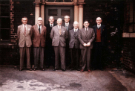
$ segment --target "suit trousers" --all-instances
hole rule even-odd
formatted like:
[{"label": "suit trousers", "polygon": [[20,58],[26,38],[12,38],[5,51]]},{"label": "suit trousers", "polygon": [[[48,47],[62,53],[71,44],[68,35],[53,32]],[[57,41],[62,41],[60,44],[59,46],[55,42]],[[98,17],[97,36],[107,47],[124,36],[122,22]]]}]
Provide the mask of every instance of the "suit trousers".
[{"label": "suit trousers", "polygon": [[38,68],[39,58],[40,56],[40,68],[44,68],[44,47],[35,47],[34,50],[34,68]]},{"label": "suit trousers", "polygon": [[61,64],[61,69],[65,70],[66,69],[65,62],[65,47],[63,47],[59,45],[60,46],[54,46],[55,58],[55,69],[58,69],[59,67],[59,56],[60,54]]},{"label": "suit trousers", "polygon": [[70,48],[71,61],[71,68],[74,68],[79,69],[79,48]]},{"label": "suit trousers", "polygon": [[90,60],[91,56],[91,48],[90,47],[86,47],[83,49],[81,49],[82,63],[82,70],[84,70],[87,64],[87,70],[91,69],[90,68],[90,64],[91,58]]},{"label": "suit trousers", "polygon": [[103,47],[101,42],[95,42],[94,45],[95,49],[94,47],[94,68],[103,69],[103,64],[102,60],[103,52]]},{"label": "suit trousers", "polygon": [[29,47],[20,47],[20,70],[24,69],[23,68],[24,60],[25,55],[25,51],[26,51],[27,61],[27,69],[30,69],[31,68],[30,57],[30,52],[31,48]]}]

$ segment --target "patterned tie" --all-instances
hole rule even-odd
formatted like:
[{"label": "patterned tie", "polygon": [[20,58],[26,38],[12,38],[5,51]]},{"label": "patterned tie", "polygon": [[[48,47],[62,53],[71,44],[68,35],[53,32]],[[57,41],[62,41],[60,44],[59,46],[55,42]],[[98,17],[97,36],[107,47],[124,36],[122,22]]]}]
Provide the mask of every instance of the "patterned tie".
[{"label": "patterned tie", "polygon": [[26,26],[24,24],[24,35],[26,35]]},{"label": "patterned tie", "polygon": [[61,29],[59,29],[59,33],[61,36]]},{"label": "patterned tie", "polygon": [[61,36],[61,29],[59,25],[59,33]]}]

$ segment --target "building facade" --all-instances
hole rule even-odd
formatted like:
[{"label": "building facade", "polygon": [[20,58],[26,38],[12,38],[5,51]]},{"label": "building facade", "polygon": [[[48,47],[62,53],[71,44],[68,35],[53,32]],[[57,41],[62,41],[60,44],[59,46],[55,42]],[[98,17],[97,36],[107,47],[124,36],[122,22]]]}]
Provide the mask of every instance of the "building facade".
[{"label": "building facade", "polygon": [[117,62],[119,62],[124,66],[122,67],[127,68],[135,71],[135,61],[134,54],[135,50],[134,45],[135,45],[134,41],[135,35],[135,23],[134,25],[135,20],[134,18],[135,14],[135,10],[134,6],[135,2],[134,0],[0,0],[0,65],[18,65],[19,63],[19,51],[17,43],[17,26],[21,24],[21,18],[24,16],[28,17],[28,24],[35,25],[38,17],[42,17],[44,21],[43,20],[44,25],[48,23],[48,20],[49,16],[54,16],[55,20],[55,24],[57,18],[64,18],[64,15],[69,15],[71,19],[70,18],[70,22],[77,21],[79,22],[79,29],[83,28],[83,21],[88,20],[90,23],[90,27],[91,27],[96,24],[95,20],[98,16],[102,17],[103,22],[102,23],[107,26],[106,27],[108,31],[108,61],[105,61],[109,68],[109,66],[115,66],[120,63]]}]

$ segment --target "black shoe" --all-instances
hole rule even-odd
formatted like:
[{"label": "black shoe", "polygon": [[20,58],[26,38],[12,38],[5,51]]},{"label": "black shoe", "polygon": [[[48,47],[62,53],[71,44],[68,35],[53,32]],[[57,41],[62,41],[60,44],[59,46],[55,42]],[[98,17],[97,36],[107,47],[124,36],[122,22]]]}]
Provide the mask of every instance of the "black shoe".
[{"label": "black shoe", "polygon": [[62,71],[67,71],[64,69],[62,69]]},{"label": "black shoe", "polygon": [[31,67],[30,69],[27,70],[32,71]]},{"label": "black shoe", "polygon": [[35,68],[32,70],[36,71],[36,68]]},{"label": "black shoe", "polygon": [[19,71],[22,71],[22,69],[19,69]]},{"label": "black shoe", "polygon": [[44,67],[42,70],[43,71],[45,71]]},{"label": "black shoe", "polygon": [[74,70],[75,69],[71,68],[70,71]]}]

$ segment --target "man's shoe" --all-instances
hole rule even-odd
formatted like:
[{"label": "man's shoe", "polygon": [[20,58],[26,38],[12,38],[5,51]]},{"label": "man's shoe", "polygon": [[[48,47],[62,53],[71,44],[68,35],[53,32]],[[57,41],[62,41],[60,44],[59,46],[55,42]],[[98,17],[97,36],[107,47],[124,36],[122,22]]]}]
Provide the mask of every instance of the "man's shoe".
[{"label": "man's shoe", "polygon": [[88,70],[88,72],[91,72],[91,70]]},{"label": "man's shoe", "polygon": [[82,72],[85,70],[81,69],[81,73]]},{"label": "man's shoe", "polygon": [[30,69],[27,70],[32,71],[31,67]]},{"label": "man's shoe", "polygon": [[62,69],[62,71],[67,71],[64,69]]},{"label": "man's shoe", "polygon": [[22,71],[22,69],[19,69],[19,71]]},{"label": "man's shoe", "polygon": [[42,70],[43,71],[45,71],[44,67]]},{"label": "man's shoe", "polygon": [[35,68],[32,70],[36,71],[36,68]]}]

